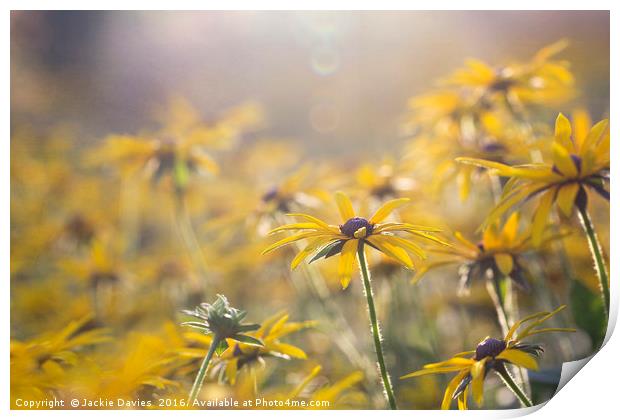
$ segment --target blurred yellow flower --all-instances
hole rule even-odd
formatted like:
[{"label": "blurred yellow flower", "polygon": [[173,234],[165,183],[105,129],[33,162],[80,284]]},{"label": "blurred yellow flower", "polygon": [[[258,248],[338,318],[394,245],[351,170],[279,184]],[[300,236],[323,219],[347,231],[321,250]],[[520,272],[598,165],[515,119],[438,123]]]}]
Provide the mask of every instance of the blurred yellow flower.
[{"label": "blurred yellow flower", "polygon": [[540,244],[552,205],[556,203],[558,208],[569,217],[575,204],[584,208],[587,204],[586,190],[592,190],[609,200],[609,192],[604,188],[609,179],[610,155],[610,137],[608,120],[603,120],[594,125],[584,137],[581,131],[579,136],[571,137],[572,129],[569,120],[560,113],[556,120],[552,164],[540,164],[509,166],[496,162],[465,157],[457,158],[459,162],[488,168],[499,175],[510,178],[504,189],[501,200],[489,215],[486,224],[494,221],[515,206],[539,195],[539,203],[534,215],[532,229],[533,244]]},{"label": "blurred yellow flower", "polygon": [[257,364],[262,365],[266,357],[306,359],[306,354],[302,349],[291,344],[280,341],[284,337],[298,331],[316,326],[316,322],[312,321],[298,322],[288,322],[289,315],[285,313],[279,313],[262,322],[260,327],[257,331],[248,333],[249,336],[263,342],[262,346],[249,345],[227,338],[228,347],[215,363],[214,369],[225,373],[226,377],[231,384],[235,383],[239,370],[246,366]]}]

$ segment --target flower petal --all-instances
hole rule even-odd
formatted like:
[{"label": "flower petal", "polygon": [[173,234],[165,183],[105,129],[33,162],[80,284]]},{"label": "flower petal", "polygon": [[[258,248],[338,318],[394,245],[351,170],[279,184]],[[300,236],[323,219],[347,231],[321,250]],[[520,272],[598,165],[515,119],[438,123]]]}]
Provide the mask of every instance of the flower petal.
[{"label": "flower petal", "polygon": [[455,376],[448,384],[444,393],[444,397],[442,401],[441,408],[442,410],[446,410],[450,409],[453,394],[461,382],[467,375],[469,371],[467,368]]},{"label": "flower petal", "polygon": [[504,253],[494,254],[494,259],[497,266],[502,273],[506,276],[510,275],[514,266],[514,262],[513,258],[510,254]]},{"label": "flower petal", "polygon": [[469,359],[461,357],[453,357],[453,358],[440,362],[429,364],[424,365],[424,369],[429,369],[438,367],[442,367],[457,366],[462,368],[470,366],[476,362],[472,359]]},{"label": "flower petal", "polygon": [[472,381],[471,385],[472,389],[472,395],[476,404],[480,407],[483,401],[483,390],[484,382],[486,371],[486,363],[489,357],[485,357],[485,358],[481,360],[474,363],[471,368]]},{"label": "flower petal", "polygon": [[338,269],[338,275],[343,289],[347,288],[350,282],[354,267],[355,254],[357,249],[359,240],[355,239],[346,242],[343,247],[341,253]]},{"label": "flower petal", "polygon": [[324,238],[327,243],[330,239],[335,239],[332,234],[323,231],[319,232],[313,231],[308,232],[304,232],[293,235],[285,238],[271,245],[261,252],[263,255],[268,253],[276,249],[296,241],[313,237],[320,237]]},{"label": "flower petal", "polygon": [[377,248],[388,256],[395,259],[405,266],[410,269],[414,269],[414,265],[406,251],[398,246],[391,243],[390,242],[391,237],[387,235],[372,235],[364,240],[369,242]]},{"label": "flower petal", "polygon": [[515,365],[523,367],[527,369],[534,370],[538,370],[538,364],[535,358],[531,355],[525,352],[519,350],[513,349],[506,349],[499,354],[496,358],[501,360],[505,360]]},{"label": "flower petal", "polygon": [[398,245],[410,251],[417,256],[422,259],[426,259],[426,252],[418,245],[412,241],[402,238],[394,236],[389,239],[394,242]]},{"label": "flower petal", "polygon": [[558,206],[564,215],[570,218],[575,200],[575,198],[579,190],[579,183],[572,183],[566,185],[562,187],[558,190],[557,201]]},{"label": "flower petal", "polygon": [[344,222],[354,217],[356,216],[353,209],[352,204],[348,196],[342,192],[335,192],[335,199],[341,216]]},{"label": "flower petal", "polygon": [[571,137],[572,131],[570,121],[561,113],[559,113],[555,123],[555,140],[567,149],[569,150],[572,146]]},{"label": "flower petal", "polygon": [[544,231],[547,225],[550,211],[555,197],[556,188],[549,189],[541,198],[539,205],[535,212],[532,227],[532,241],[535,246],[539,246],[542,240]]},{"label": "flower petal", "polygon": [[316,238],[309,243],[306,247],[297,254],[291,263],[291,270],[293,270],[308,256],[313,252],[320,246],[326,242],[323,238]]},{"label": "flower petal", "polygon": [[379,223],[384,220],[396,209],[406,204],[410,201],[408,198],[399,198],[401,199],[396,199],[388,201],[381,206],[369,220],[371,224]]},{"label": "flower petal", "polygon": [[269,350],[294,358],[303,360],[307,359],[306,353],[301,349],[297,347],[290,344],[278,342],[276,343],[271,343],[269,346]]},{"label": "flower petal", "polygon": [[553,156],[553,161],[559,171],[566,177],[574,177],[578,175],[578,169],[570,155],[569,151],[562,145],[554,141],[552,148]]},{"label": "flower petal", "polygon": [[520,219],[520,212],[513,212],[510,216],[504,225],[502,231],[503,241],[510,244],[510,243],[514,242],[518,232],[519,223]]},{"label": "flower petal", "polygon": [[305,223],[296,223],[283,225],[273,229],[267,233],[270,235],[283,231],[292,230],[301,230],[312,229],[316,230],[321,229],[321,226],[311,222]]}]

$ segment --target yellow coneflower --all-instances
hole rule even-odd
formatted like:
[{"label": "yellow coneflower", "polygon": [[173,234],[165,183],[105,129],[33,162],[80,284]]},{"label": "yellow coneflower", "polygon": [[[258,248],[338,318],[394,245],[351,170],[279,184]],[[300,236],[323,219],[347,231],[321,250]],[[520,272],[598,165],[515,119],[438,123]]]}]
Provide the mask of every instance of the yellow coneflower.
[{"label": "yellow coneflower", "polygon": [[[564,305],[551,312],[541,312],[528,316],[517,322],[512,326],[503,339],[487,337],[478,344],[475,350],[458,353],[453,357],[444,361],[425,365],[423,369],[403,376],[401,380],[429,374],[458,372],[456,376],[450,381],[445,391],[441,409],[449,409],[453,399],[458,399],[458,409],[468,409],[467,402],[469,391],[478,406],[482,406],[484,380],[489,372],[494,371],[498,373],[507,385],[515,394],[524,406],[533,406],[532,402],[514,381],[505,366],[509,364],[533,370],[538,370],[538,363],[536,358],[545,352],[541,345],[524,343],[521,341],[536,334],[555,332],[576,332],[571,328],[535,328],[567,307]],[[474,355],[470,358],[465,358],[469,355]]]},{"label": "yellow coneflower", "polygon": [[488,168],[500,175],[510,178],[504,189],[501,200],[487,218],[486,223],[492,222],[516,206],[537,196],[539,203],[534,213],[532,229],[532,238],[535,244],[539,244],[554,202],[567,217],[571,215],[573,207],[577,207],[584,230],[588,238],[599,278],[605,306],[609,309],[609,285],[608,272],[604,262],[602,248],[596,236],[590,216],[587,210],[587,191],[594,191],[609,200],[609,193],[605,188],[609,181],[610,155],[610,136],[608,120],[603,120],[594,125],[585,136],[572,136],[573,131],[569,120],[560,113],[556,119],[555,130],[555,139],[553,143],[553,164],[543,164],[510,166],[490,161],[463,157],[456,160],[464,163]]},{"label": "yellow coneflower", "polygon": [[292,270],[305,259],[314,254],[311,262],[320,258],[327,258],[340,253],[338,274],[343,288],[347,288],[352,275],[356,253],[363,280],[376,353],[386,396],[391,409],[397,409],[394,394],[384,359],[370,276],[365,254],[365,244],[395,259],[410,270],[414,268],[409,252],[421,258],[425,258],[425,253],[421,247],[413,241],[396,236],[396,232],[406,233],[438,243],[448,245],[433,234],[438,229],[405,223],[382,223],[393,211],[409,202],[407,198],[390,200],[384,204],[368,219],[356,216],[350,199],[341,191],[334,196],[344,223],[338,226],[329,224],[315,217],[304,214],[293,214],[289,216],[302,218],[307,222],[290,224],[274,229],[272,233],[294,230],[304,231],[278,241],[263,251],[263,254],[300,240],[309,239],[309,244],[296,255],[291,264]]},{"label": "yellow coneflower", "polygon": [[330,225],[323,221],[312,216],[304,214],[290,214],[289,216],[303,219],[307,222],[284,225],[271,231],[272,234],[286,231],[299,230],[303,231],[283,239],[270,246],[262,252],[267,253],[289,244],[300,240],[309,239],[309,244],[295,256],[290,267],[294,269],[309,256],[313,255],[310,262],[340,254],[339,276],[342,287],[346,288],[349,284],[352,276],[356,252],[362,256],[365,244],[396,260],[402,265],[409,269],[415,269],[410,253],[422,259],[426,257],[425,251],[416,242],[395,235],[395,233],[404,233],[445,245],[446,243],[433,234],[440,229],[429,227],[397,222],[381,223],[396,209],[408,203],[409,198],[403,198],[391,200],[382,205],[369,219],[356,216],[351,201],[344,193],[339,192],[334,196],[344,223],[337,225]]}]

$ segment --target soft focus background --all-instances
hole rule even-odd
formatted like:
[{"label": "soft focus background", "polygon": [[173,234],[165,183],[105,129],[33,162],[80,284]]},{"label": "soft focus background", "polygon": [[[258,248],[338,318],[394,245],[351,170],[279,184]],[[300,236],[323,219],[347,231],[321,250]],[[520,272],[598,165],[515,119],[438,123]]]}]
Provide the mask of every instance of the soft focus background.
[{"label": "soft focus background", "polygon": [[[368,214],[392,195],[413,198],[413,205],[400,217],[463,232],[475,242],[476,230],[493,204],[489,185],[474,178],[469,196],[461,200],[455,178],[439,186],[434,166],[417,165],[426,151],[414,148],[421,131],[410,98],[431,92],[472,56],[494,66],[530,60],[539,49],[563,39],[568,45],[553,58],[569,65],[574,82],[567,85],[566,97],[535,104],[526,113],[538,140],[548,134],[557,113],[587,112],[597,122],[609,111],[609,12],[12,12],[11,17],[11,339],[11,400],[20,397],[100,397],[151,400],[159,396],[185,398],[209,340],[178,326],[185,319],[180,312],[223,292],[234,306],[248,311],[248,321],[260,322],[280,312],[290,316],[289,322],[316,321],[292,326],[301,330],[280,339],[300,350],[289,349],[288,358],[265,357],[264,365],[254,360],[244,365],[233,385],[222,363],[212,370],[202,397],[281,398],[289,395],[330,400],[336,408],[383,408],[359,278],[342,292],[331,260],[289,273],[292,249],[262,256],[260,251],[273,241],[265,232],[287,220],[285,213],[298,210],[339,223],[330,194],[341,188]],[[457,295],[457,268],[431,273],[417,284],[410,284],[411,274],[375,254],[371,261],[389,368],[401,408],[434,409],[439,406],[447,378],[438,376],[401,381],[397,378],[428,363],[474,347],[485,335],[500,336],[494,309],[483,284],[475,285],[467,298]],[[540,338],[546,349],[541,371],[529,377],[536,402],[550,397],[559,378],[561,362],[586,356],[600,343],[599,320],[586,316],[593,302],[585,298],[597,290],[587,246],[575,220],[561,220],[574,233],[563,241],[575,274],[570,280],[555,249],[537,250],[531,258],[536,271],[533,293],[516,292],[521,316],[568,302],[569,308],[557,322],[563,326],[579,325],[577,334]],[[487,387],[487,407],[517,407],[513,395],[494,378]],[[609,205],[595,197],[591,203],[597,229],[608,251]],[[212,159],[178,144],[193,136],[203,138]],[[187,158],[181,171],[173,156]],[[320,365],[304,388],[296,388]]]}]

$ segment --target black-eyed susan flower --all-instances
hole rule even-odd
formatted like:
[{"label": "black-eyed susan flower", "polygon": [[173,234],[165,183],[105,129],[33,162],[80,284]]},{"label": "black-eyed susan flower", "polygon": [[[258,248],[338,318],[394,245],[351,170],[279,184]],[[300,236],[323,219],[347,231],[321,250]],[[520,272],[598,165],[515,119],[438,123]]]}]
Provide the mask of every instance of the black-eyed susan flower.
[{"label": "black-eyed susan flower", "polygon": [[574,79],[567,62],[553,58],[569,45],[565,39],[540,49],[531,60],[524,62],[514,62],[503,66],[493,67],[479,60],[471,59],[467,60],[465,67],[456,71],[452,76],[444,81],[448,85],[474,89],[480,97],[487,101],[494,101],[493,96],[498,96],[507,103],[509,107],[519,108],[526,104],[547,105],[554,105],[570,99],[574,92]]},{"label": "black-eyed susan flower", "polygon": [[221,295],[217,295],[217,299],[213,304],[203,303],[192,311],[184,310],[183,313],[197,318],[201,321],[189,321],[182,324],[197,329],[206,334],[212,334],[212,340],[209,350],[202,363],[195,380],[189,398],[190,404],[194,401],[199,393],[210,362],[215,352],[223,352],[228,346],[229,340],[233,340],[233,342],[242,342],[249,346],[262,346],[263,344],[261,340],[245,333],[260,328],[259,324],[243,324],[242,321],[246,317],[247,312],[230,306],[225,296]]},{"label": "black-eyed susan flower", "polygon": [[[499,175],[510,178],[504,189],[501,200],[488,216],[486,223],[492,222],[516,206],[537,197],[538,203],[534,213],[532,225],[532,239],[535,246],[542,242],[544,229],[547,225],[551,209],[555,203],[563,214],[570,216],[574,207],[578,209],[582,225],[590,243],[594,261],[600,280],[605,307],[609,308],[609,287],[608,272],[605,266],[602,248],[597,238],[587,209],[588,193],[594,191],[608,200],[610,195],[606,188],[609,182],[610,154],[610,136],[608,120],[602,120],[589,129],[587,135],[580,134],[574,136],[570,121],[560,113],[555,122],[555,139],[553,143],[553,163],[512,166],[490,161],[463,157],[457,160],[463,163],[481,166],[490,169]],[[582,133],[586,130],[580,129],[577,133]]]},{"label": "black-eyed susan flower", "polygon": [[511,215],[502,227],[497,221],[489,225],[483,230],[480,241],[474,243],[468,239],[460,232],[454,232],[455,246],[448,248],[435,248],[430,251],[443,255],[419,270],[413,280],[418,282],[427,271],[437,267],[455,264],[459,265],[458,271],[460,280],[459,289],[460,293],[468,291],[473,281],[489,278],[493,279],[510,278],[515,285],[524,291],[529,291],[531,287],[527,279],[531,277],[524,262],[526,256],[561,236],[546,230],[543,243],[536,247],[532,242],[531,229],[519,229],[520,213],[516,212]]},{"label": "black-eyed susan flower", "polygon": [[53,398],[56,394],[67,382],[67,371],[77,366],[83,359],[82,351],[87,347],[110,341],[109,330],[98,328],[92,328],[93,317],[89,315],[73,321],[57,331],[49,331],[27,340],[11,339],[10,345],[11,389],[13,405],[17,397],[25,399],[43,399]]},{"label": "black-eyed susan flower", "polygon": [[441,409],[449,409],[452,400],[457,399],[459,409],[468,409],[468,397],[470,393],[478,406],[482,407],[484,382],[488,374],[493,371],[499,374],[506,384],[516,395],[525,406],[532,406],[532,402],[514,381],[507,370],[505,365],[513,365],[532,370],[538,370],[538,359],[544,351],[542,345],[525,343],[522,340],[538,334],[556,332],[573,332],[577,330],[570,328],[537,328],[567,306],[563,305],[551,312],[540,312],[526,317],[512,325],[503,339],[487,337],[478,344],[475,350],[459,353],[445,361],[425,365],[423,369],[403,376],[400,379],[411,378],[429,374],[457,372],[449,383],[445,391]]},{"label": "black-eyed susan flower", "polygon": [[342,287],[347,288],[352,275],[356,254],[363,280],[375,348],[385,394],[391,409],[397,408],[394,394],[384,359],[370,276],[365,253],[365,245],[372,247],[394,259],[409,269],[415,269],[409,253],[425,259],[425,252],[416,242],[394,235],[398,232],[405,233],[441,244],[448,245],[433,234],[439,229],[398,222],[382,223],[393,211],[409,202],[407,198],[390,200],[384,204],[368,219],[356,216],[350,199],[341,191],[334,196],[344,223],[338,226],[329,224],[315,217],[304,214],[293,214],[289,216],[303,218],[305,222],[285,225],[273,230],[274,233],[299,229],[303,232],[294,234],[275,243],[262,252],[266,253],[300,240],[309,239],[309,244],[296,255],[291,264],[292,270],[305,259],[313,254],[311,262],[320,258],[328,258],[340,253],[338,273]]},{"label": "black-eyed susan flower", "polygon": [[385,159],[378,165],[364,164],[357,170],[356,175],[357,184],[363,189],[365,194],[372,198],[379,200],[384,200],[388,198],[397,198],[413,191],[418,186],[414,179],[404,174],[402,170],[402,164],[391,159]]},{"label": "black-eyed susan flower", "polygon": [[339,276],[342,287],[346,288],[350,282],[354,267],[356,253],[367,245],[391,257],[407,268],[413,270],[414,266],[410,253],[421,259],[426,257],[425,251],[416,242],[395,235],[395,233],[404,233],[444,245],[447,244],[434,234],[440,230],[435,228],[405,223],[392,222],[382,223],[393,211],[409,202],[408,198],[393,199],[385,203],[368,219],[355,215],[351,201],[344,193],[339,192],[334,196],[344,223],[337,225],[330,225],[320,219],[304,214],[289,214],[305,222],[284,225],[272,230],[272,234],[287,231],[302,231],[276,242],[262,252],[267,253],[294,242],[305,239],[309,240],[308,245],[297,254],[291,264],[291,270],[295,268],[308,257],[312,256],[310,262],[340,254]]},{"label": "black-eyed susan flower", "polygon": [[494,220],[517,205],[538,196],[539,202],[533,221],[533,240],[539,243],[553,203],[566,215],[570,216],[575,205],[583,207],[587,202],[586,191],[594,191],[609,200],[609,193],[606,189],[609,178],[610,156],[609,150],[610,138],[608,120],[603,120],[594,125],[589,131],[587,136],[572,138],[572,128],[569,120],[560,113],[556,119],[555,130],[555,139],[553,145],[553,163],[510,166],[495,162],[465,157],[457,158],[459,162],[488,168],[499,175],[510,178],[503,192],[502,199],[488,217],[488,221]]},{"label": "black-eyed susan flower", "polygon": [[261,347],[249,344],[245,341],[240,341],[232,338],[227,339],[228,347],[220,356],[215,366],[215,370],[222,370],[230,383],[235,384],[239,369],[256,364],[263,365],[265,358],[273,357],[284,359],[306,359],[307,355],[302,349],[289,343],[281,342],[282,338],[293,333],[316,325],[316,321],[288,322],[289,315],[285,313],[278,313],[262,322],[260,328],[248,335],[258,342],[262,343]]},{"label": "black-eyed susan flower", "polygon": [[229,146],[243,133],[255,127],[261,121],[261,114],[257,107],[251,104],[236,108],[223,115],[219,120],[212,124],[203,122],[197,110],[183,98],[174,98],[166,111],[161,113],[162,128],[156,132],[137,135],[111,135],[106,138],[104,145],[94,151],[88,157],[88,161],[100,165],[115,164],[124,176],[128,177],[142,171],[145,176],[156,182],[165,177],[170,177],[177,192],[184,192],[192,174],[218,173],[219,168],[216,162],[207,152],[208,148],[216,149]]}]

